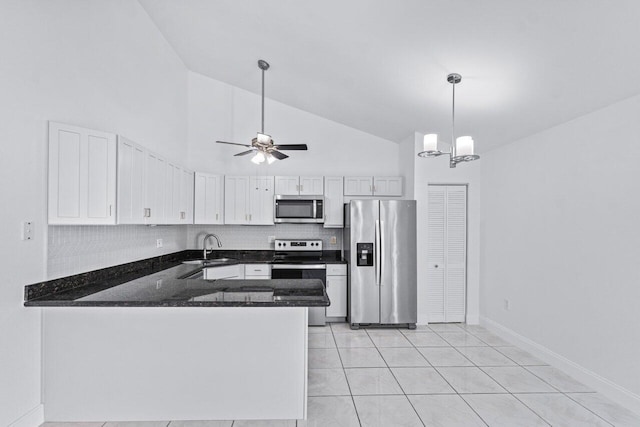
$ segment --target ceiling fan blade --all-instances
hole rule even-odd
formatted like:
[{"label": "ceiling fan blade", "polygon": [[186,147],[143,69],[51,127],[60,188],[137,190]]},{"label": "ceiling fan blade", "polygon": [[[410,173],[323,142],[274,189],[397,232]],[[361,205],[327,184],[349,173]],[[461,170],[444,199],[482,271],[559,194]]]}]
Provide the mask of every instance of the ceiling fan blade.
[{"label": "ceiling fan blade", "polygon": [[279,160],[282,160],[288,158],[289,156],[276,150],[270,151],[270,153],[273,157],[274,157]]},{"label": "ceiling fan blade", "polygon": [[242,146],[247,147],[251,147],[251,145],[245,144],[236,143],[232,142],[220,141],[216,141],[216,143],[226,144]]},{"label": "ceiling fan blade", "polygon": [[234,156],[243,156],[254,152],[257,150],[251,149],[253,150],[249,150],[235,154]]},{"label": "ceiling fan blade", "polygon": [[279,150],[308,150],[308,148],[306,144],[281,144],[277,145],[274,145],[274,149],[275,148]]}]

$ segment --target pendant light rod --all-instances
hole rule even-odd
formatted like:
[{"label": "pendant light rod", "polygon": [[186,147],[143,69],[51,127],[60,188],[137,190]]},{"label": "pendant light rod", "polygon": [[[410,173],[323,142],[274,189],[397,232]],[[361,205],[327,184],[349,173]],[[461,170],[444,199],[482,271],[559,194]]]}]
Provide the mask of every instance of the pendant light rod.
[{"label": "pendant light rod", "polygon": [[264,109],[265,99],[265,71],[269,69],[270,66],[269,63],[263,60],[259,60],[258,63],[259,68],[262,70],[262,84],[261,95],[262,99],[261,104],[261,133],[264,134],[264,115],[265,107]]}]

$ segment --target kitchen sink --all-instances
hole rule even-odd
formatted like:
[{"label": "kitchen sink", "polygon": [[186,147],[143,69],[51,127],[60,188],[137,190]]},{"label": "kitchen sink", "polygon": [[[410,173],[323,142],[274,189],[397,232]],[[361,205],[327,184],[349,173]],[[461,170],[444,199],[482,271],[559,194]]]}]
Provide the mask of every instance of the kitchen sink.
[{"label": "kitchen sink", "polygon": [[211,259],[198,259],[183,261],[182,264],[195,265],[207,266],[208,265],[213,265],[229,263],[237,261],[236,259],[232,258],[215,258]]}]

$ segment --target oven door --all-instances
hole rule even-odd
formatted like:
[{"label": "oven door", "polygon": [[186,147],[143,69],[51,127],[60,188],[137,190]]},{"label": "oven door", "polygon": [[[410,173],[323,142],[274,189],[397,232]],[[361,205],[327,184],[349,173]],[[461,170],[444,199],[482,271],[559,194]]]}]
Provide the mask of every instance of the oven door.
[{"label": "oven door", "polygon": [[[320,279],[326,288],[326,264],[272,264],[271,279]],[[326,326],[326,307],[309,307],[309,317],[308,322],[309,326]]]}]

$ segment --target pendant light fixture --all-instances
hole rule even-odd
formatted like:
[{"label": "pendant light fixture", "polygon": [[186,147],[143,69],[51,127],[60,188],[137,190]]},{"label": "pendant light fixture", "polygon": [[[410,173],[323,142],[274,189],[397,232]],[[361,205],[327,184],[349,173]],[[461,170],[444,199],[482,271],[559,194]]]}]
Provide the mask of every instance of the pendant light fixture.
[{"label": "pendant light fixture", "polygon": [[447,76],[447,81],[452,84],[453,91],[452,110],[452,120],[451,143],[451,147],[449,151],[442,151],[439,146],[438,138],[438,134],[428,134],[424,136],[423,145],[423,151],[417,154],[421,157],[437,157],[444,154],[449,154],[450,158],[450,168],[455,168],[458,163],[463,162],[467,162],[479,159],[480,155],[474,154],[474,142],[472,136],[462,136],[455,139],[455,85],[461,82],[461,74],[453,73]]}]

